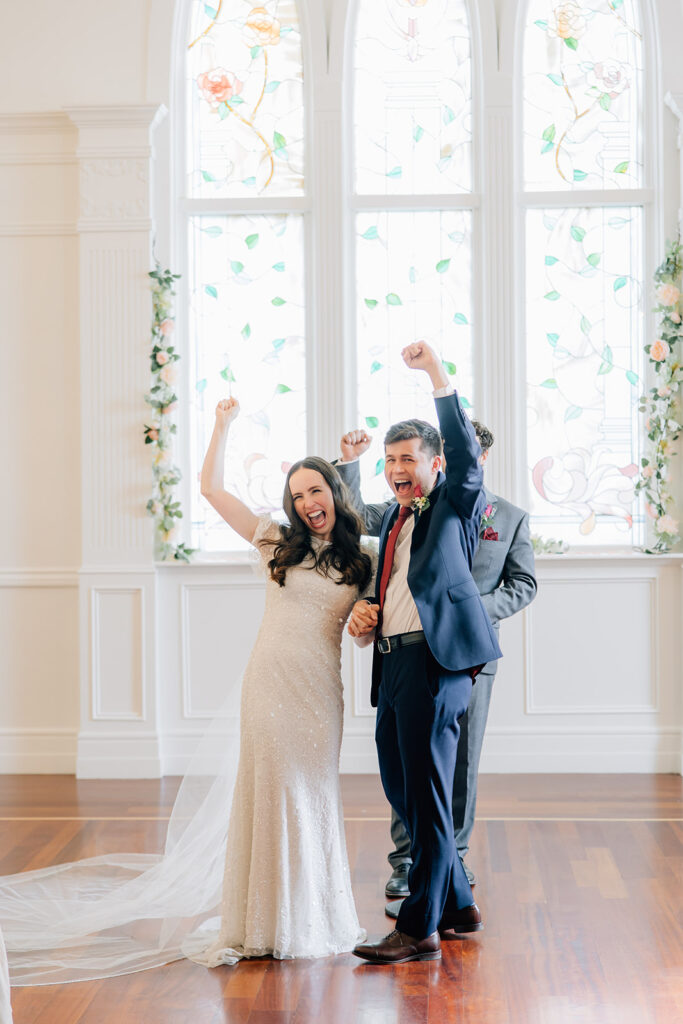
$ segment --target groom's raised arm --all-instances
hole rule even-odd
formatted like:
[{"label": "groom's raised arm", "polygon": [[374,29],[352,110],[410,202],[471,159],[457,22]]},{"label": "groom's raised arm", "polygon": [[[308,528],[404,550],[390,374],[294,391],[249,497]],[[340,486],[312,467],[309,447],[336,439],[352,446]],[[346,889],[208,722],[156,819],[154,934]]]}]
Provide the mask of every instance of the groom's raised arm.
[{"label": "groom's raised arm", "polygon": [[449,501],[461,517],[469,518],[482,511],[481,504],[485,501],[483,487],[483,470],[480,463],[481,449],[474,430],[460,403],[457,392],[450,395],[435,398],[436,409],[444,444],[445,469],[447,493]]}]

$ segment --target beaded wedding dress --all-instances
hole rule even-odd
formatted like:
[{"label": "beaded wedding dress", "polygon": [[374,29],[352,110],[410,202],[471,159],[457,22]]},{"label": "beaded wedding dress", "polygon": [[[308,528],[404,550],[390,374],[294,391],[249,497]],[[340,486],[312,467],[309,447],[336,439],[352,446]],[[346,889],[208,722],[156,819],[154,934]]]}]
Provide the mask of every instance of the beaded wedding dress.
[{"label": "beaded wedding dress", "polygon": [[[312,556],[288,571],[282,588],[267,573],[265,615],[241,685],[228,679],[226,701],[193,760],[176,799],[163,854],[112,854],[0,878],[0,924],[8,950],[12,984],[33,985],[106,977],[145,969],[185,957],[207,966],[236,962],[240,957],[270,954],[278,958],[317,957],[348,951],[363,937],[354,907],[345,843],[338,770],[343,718],[340,648],[343,628],[359,590],[316,572]],[[279,537],[279,526],[266,516],[260,518],[254,539],[262,568],[272,556],[272,545],[258,542]]]}]

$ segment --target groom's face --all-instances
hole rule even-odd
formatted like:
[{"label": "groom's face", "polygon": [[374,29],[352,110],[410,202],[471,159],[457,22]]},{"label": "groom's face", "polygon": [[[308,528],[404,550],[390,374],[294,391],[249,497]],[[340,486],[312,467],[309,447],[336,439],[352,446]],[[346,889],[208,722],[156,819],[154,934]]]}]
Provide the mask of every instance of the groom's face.
[{"label": "groom's face", "polygon": [[435,456],[424,447],[421,438],[411,438],[410,440],[398,441],[385,445],[385,477],[397,500],[402,505],[410,505],[415,495],[415,489],[419,484],[425,496],[433,489],[441,463],[441,456]]}]

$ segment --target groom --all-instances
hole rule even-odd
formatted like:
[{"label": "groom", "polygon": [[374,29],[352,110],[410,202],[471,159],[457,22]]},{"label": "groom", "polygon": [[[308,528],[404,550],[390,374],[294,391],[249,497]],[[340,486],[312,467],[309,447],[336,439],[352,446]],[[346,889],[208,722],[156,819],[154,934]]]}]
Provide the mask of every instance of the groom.
[{"label": "groom", "polygon": [[479,443],[436,353],[423,341],[404,348],[402,358],[410,368],[427,372],[432,383],[446,460],[446,474],[440,473],[442,448],[440,432],[424,421],[410,420],[391,427],[385,438],[385,476],[396,498],[383,517],[375,602],[361,601],[354,606],[348,627],[352,637],[374,643],[371,701],[377,708],[376,738],[382,781],[389,803],[396,809],[410,837],[413,863],[410,873],[410,893],[399,910],[396,930],[379,942],[357,945],[354,954],[375,963],[392,964],[440,958],[440,931],[470,932],[481,928],[481,918],[455,846],[451,801],[459,732],[458,720],[468,707],[474,677],[484,664],[502,656],[471,572],[485,502]]}]

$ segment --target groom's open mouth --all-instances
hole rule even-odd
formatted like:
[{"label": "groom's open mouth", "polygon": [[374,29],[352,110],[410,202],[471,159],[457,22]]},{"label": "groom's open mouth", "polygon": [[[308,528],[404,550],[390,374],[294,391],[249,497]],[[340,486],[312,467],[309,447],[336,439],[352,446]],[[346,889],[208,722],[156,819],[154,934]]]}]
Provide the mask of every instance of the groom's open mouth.
[{"label": "groom's open mouth", "polygon": [[317,510],[306,515],[310,526],[314,529],[318,530],[325,526],[327,522],[327,517],[324,511],[320,510]]},{"label": "groom's open mouth", "polygon": [[396,493],[399,497],[408,495],[412,488],[412,481],[410,480],[400,478],[393,481],[393,486]]}]

